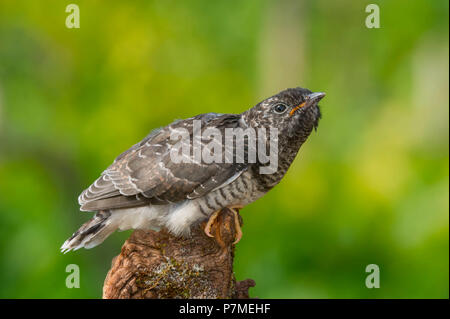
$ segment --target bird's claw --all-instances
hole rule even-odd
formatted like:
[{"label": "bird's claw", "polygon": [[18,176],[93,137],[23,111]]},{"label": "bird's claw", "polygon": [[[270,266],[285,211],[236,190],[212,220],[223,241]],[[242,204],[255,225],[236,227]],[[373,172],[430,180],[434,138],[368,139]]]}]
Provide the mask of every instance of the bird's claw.
[{"label": "bird's claw", "polygon": [[214,212],[210,217],[204,229],[205,234],[209,237],[213,238],[214,237],[211,233],[211,227],[214,222],[216,219],[220,211],[221,210]]},{"label": "bird's claw", "polygon": [[[232,244],[234,245],[238,243],[241,239],[243,234],[240,226],[240,222],[238,212],[238,208],[229,208],[233,213],[234,219],[235,233],[236,233],[234,242]],[[217,218],[221,210],[214,212],[210,217],[204,229],[205,234],[209,237],[214,238],[214,235],[211,234],[211,228],[213,224]]]},{"label": "bird's claw", "polygon": [[242,231],[240,225],[239,217],[238,214],[238,210],[231,208],[232,213],[233,211],[234,216],[234,220],[236,235],[235,240],[233,243],[234,246],[236,244],[241,240],[242,236]]}]

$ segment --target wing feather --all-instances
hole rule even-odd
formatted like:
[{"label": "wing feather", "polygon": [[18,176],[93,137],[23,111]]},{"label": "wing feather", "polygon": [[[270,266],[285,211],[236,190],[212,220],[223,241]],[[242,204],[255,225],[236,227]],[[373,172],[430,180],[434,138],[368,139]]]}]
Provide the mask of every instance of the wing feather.
[{"label": "wing feather", "polygon": [[170,150],[177,141],[171,141],[170,136],[172,131],[181,128],[187,129],[192,139],[193,129],[193,120],[201,120],[203,130],[209,127],[216,127],[222,130],[229,127],[237,127],[242,124],[239,115],[207,113],[185,120],[175,122],[165,127],[152,132],[140,142],[118,156],[111,166],[107,168],[94,183],[79,196],[79,202],[82,211],[89,211],[116,208],[130,207],[151,204],[165,204],[200,197],[233,181],[247,168],[247,164],[231,163],[213,163],[209,164],[192,162],[188,163],[176,163],[170,159]]}]

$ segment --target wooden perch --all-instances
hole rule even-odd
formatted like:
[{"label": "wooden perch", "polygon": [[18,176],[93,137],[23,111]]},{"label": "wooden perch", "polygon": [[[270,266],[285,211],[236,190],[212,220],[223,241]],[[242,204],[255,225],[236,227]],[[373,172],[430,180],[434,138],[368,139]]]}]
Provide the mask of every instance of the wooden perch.
[{"label": "wooden perch", "polygon": [[122,248],[120,255],[113,259],[111,268],[105,280],[103,290],[103,298],[107,299],[118,298],[135,298],[139,299],[152,298],[249,298],[248,289],[256,284],[250,279],[236,282],[233,271],[234,247],[233,243],[236,233],[233,213],[225,207],[212,225],[211,232],[216,238],[207,237],[203,230],[206,223],[191,227],[192,238],[182,238],[176,237],[165,230],[159,232],[138,230],[134,231]]}]

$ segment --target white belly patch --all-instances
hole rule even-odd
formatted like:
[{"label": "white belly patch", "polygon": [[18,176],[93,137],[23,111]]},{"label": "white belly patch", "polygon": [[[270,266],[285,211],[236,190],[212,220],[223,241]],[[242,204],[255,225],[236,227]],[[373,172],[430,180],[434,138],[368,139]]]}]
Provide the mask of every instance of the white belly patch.
[{"label": "white belly patch", "polygon": [[195,200],[187,200],[183,202],[165,205],[152,205],[140,207],[120,209],[113,210],[110,218],[110,222],[116,225],[119,230],[136,229],[149,229],[158,231],[161,227],[166,226],[174,235],[188,235],[191,225],[196,222],[206,218],[201,212]]}]

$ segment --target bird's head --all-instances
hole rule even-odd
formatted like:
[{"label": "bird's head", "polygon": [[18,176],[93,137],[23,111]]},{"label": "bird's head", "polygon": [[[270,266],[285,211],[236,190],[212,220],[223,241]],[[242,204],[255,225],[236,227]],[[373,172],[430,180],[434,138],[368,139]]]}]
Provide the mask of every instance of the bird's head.
[{"label": "bird's head", "polygon": [[245,119],[251,127],[263,127],[267,129],[274,128],[278,128],[278,135],[280,139],[286,138],[299,137],[306,138],[311,132],[313,128],[317,128],[321,115],[318,103],[326,94],[322,92],[314,93],[307,89],[298,87],[287,89],[259,103],[243,114]]}]

